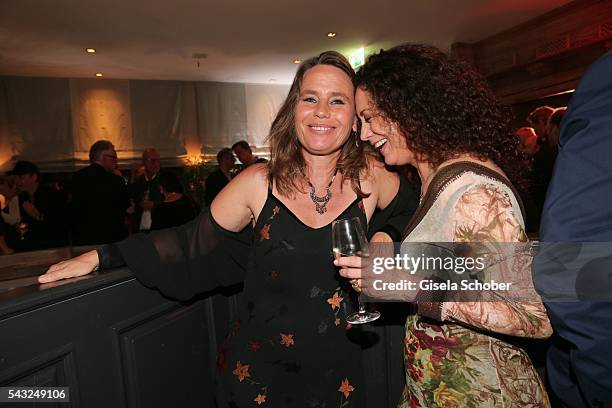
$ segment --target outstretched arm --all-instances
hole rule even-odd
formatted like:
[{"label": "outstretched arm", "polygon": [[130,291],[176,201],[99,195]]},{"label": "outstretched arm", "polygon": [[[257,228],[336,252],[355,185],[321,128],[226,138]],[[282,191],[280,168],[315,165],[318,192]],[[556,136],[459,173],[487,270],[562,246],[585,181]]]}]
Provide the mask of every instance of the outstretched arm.
[{"label": "outstretched arm", "polygon": [[[60,279],[84,275],[97,268],[106,269],[127,264],[139,280],[145,285],[158,288],[166,295],[180,299],[188,299],[198,292],[209,290],[217,286],[227,285],[240,282],[244,275],[244,270],[249,259],[252,233],[249,223],[253,214],[253,208],[259,208],[259,200],[265,200],[265,170],[252,165],[253,170],[246,171],[229,184],[219,195],[209,210],[202,213],[194,220],[182,226],[144,234],[136,234],[121,242],[102,246],[97,249],[70,260],[52,266],[45,275],[39,277],[39,283],[45,283]],[[263,185],[263,195],[260,190]]]}]

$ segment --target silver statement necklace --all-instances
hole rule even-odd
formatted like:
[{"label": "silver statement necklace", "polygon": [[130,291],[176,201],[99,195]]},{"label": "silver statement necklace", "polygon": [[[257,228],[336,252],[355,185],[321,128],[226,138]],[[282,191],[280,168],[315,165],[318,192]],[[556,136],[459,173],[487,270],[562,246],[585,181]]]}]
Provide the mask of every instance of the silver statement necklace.
[{"label": "silver statement necklace", "polygon": [[315,209],[319,214],[323,215],[327,211],[326,207],[332,196],[331,187],[335,179],[338,170],[337,167],[331,179],[331,180],[326,188],[326,193],[324,196],[320,197],[316,195],[315,189],[309,179],[308,183],[310,187],[310,195],[309,193],[311,199],[315,205]]}]

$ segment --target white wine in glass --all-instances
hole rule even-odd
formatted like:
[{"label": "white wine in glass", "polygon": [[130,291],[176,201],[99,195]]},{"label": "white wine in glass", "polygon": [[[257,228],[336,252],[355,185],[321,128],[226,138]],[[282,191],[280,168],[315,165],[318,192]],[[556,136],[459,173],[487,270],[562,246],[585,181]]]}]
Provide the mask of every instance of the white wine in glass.
[{"label": "white wine in glass", "polygon": [[[332,242],[333,252],[335,257],[350,256],[369,257],[369,245],[358,217],[348,219],[342,219],[334,221],[332,225]],[[361,300],[361,296],[358,294],[358,299],[359,307],[358,311],[347,317],[347,322],[353,324],[362,324],[374,321],[380,317],[380,312],[373,310],[366,310],[365,305]]]}]

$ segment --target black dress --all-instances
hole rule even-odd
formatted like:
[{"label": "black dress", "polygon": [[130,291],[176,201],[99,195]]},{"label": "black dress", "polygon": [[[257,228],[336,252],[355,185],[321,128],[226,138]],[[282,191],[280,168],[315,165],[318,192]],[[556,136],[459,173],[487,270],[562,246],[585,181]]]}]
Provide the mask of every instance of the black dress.
[{"label": "black dress", "polygon": [[151,218],[152,218],[151,230],[156,230],[183,225],[197,216],[197,211],[194,203],[187,196],[183,195],[180,199],[170,202],[162,202],[152,210]]},{"label": "black dress", "polygon": [[[353,292],[342,288],[348,283],[340,277],[332,262],[331,224],[315,229],[306,226],[275,197],[270,191],[255,228],[248,227],[240,233],[226,231],[216,223],[208,210],[184,226],[135,235],[124,241],[98,248],[101,269],[107,269],[126,263],[143,284],[159,288],[166,295],[182,300],[212,288],[244,282],[244,291],[237,321],[233,324],[226,342],[221,346],[218,364],[219,368],[216,396],[219,407],[251,407],[265,401],[266,407],[363,407],[365,398],[362,380],[361,330],[346,323],[345,317],[352,312]],[[356,199],[338,218],[359,217],[365,227],[367,222],[361,199]]]},{"label": "black dress", "polygon": [[[116,244],[102,246],[97,249],[102,270],[127,264],[143,285],[157,288],[166,295],[181,300],[188,300],[196,294],[218,287],[244,282],[244,291],[238,321],[233,324],[226,342],[220,347],[218,380],[216,395],[219,407],[251,407],[259,404],[271,407],[364,407],[366,386],[363,382],[362,349],[366,337],[360,327],[347,325],[345,317],[354,310],[354,291],[346,289],[347,281],[339,276],[332,262],[331,224],[316,229],[306,226],[269,191],[267,199],[254,228],[248,226],[238,233],[225,230],[215,222],[208,209],[192,221],[182,226],[133,236]],[[403,228],[412,213],[414,192],[403,182],[398,195],[384,211],[386,220]],[[359,217],[365,230],[367,223],[361,199],[356,199],[337,218]]]},{"label": "black dress", "polygon": [[[340,277],[332,263],[331,224],[315,229],[305,225],[270,192],[255,227],[254,267],[250,268],[245,280],[243,303],[239,312],[240,321],[236,323],[221,351],[220,375],[217,391],[219,407],[246,407],[264,399],[267,407],[363,407],[364,395],[361,359],[361,329],[346,323],[345,316],[353,309],[346,306],[355,300],[350,298],[351,291],[343,290],[347,280]],[[357,198],[338,218],[360,217],[363,226],[367,223],[361,200]]]}]

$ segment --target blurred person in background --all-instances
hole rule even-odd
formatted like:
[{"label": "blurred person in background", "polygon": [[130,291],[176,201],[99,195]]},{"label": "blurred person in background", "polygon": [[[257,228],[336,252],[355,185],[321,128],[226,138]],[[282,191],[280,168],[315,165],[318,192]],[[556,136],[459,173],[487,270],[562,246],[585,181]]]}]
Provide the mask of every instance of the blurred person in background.
[{"label": "blurred person in background", "polygon": [[559,136],[559,132],[562,120],[565,115],[567,109],[564,106],[555,110],[549,118],[547,128],[547,142],[550,148],[552,148],[554,152],[554,158],[556,159],[558,148]]},{"label": "blurred person in background", "polygon": [[126,185],[124,179],[114,174],[117,161],[117,154],[112,143],[106,140],[99,140],[92,145],[89,152],[90,165],[78,171],[73,175],[72,184],[72,196],[71,209],[73,234],[72,239],[74,245],[88,245],[112,242],[125,238],[128,232],[125,220],[127,210],[131,205]]},{"label": "blurred person in background", "polygon": [[533,127],[537,135],[540,144],[544,144],[547,139],[547,133],[548,119],[553,113],[555,109],[549,106],[541,106],[531,111],[526,120],[531,127]]},{"label": "blurred person in background", "polygon": [[42,183],[39,168],[34,164],[27,161],[18,161],[9,173],[14,176],[15,184],[19,192],[18,198],[21,221],[16,225],[22,228],[22,235],[20,236],[18,250],[33,250],[63,246],[68,244],[68,225],[66,217],[66,204],[64,195],[58,191]]},{"label": "blurred person in background", "polygon": [[538,138],[535,131],[533,127],[520,127],[515,133],[521,142],[521,145],[524,151],[530,156],[534,156],[539,149]]},{"label": "blurred person in background", "polygon": [[246,140],[242,140],[237,142],[232,145],[232,149],[234,153],[243,166],[243,169],[253,164],[258,163],[265,163],[268,161],[264,158],[260,158],[254,155],[250,146]]},{"label": "blurred person in background", "polygon": [[537,108],[529,114],[527,120],[535,130],[538,137],[539,148],[533,157],[533,171],[531,181],[531,195],[537,209],[538,213],[542,212],[547,189],[551,178],[557,152],[555,144],[550,144],[548,132],[548,126],[549,120],[555,111],[555,109],[549,106],[542,106]]},{"label": "blurred person in background", "polygon": [[145,232],[152,229],[152,210],[164,200],[159,188],[159,178],[161,167],[161,162],[160,155],[157,149],[153,148],[148,148],[143,151],[142,158],[142,163],[144,170],[143,174],[137,178],[130,187],[130,195],[135,205],[133,217],[132,228],[132,232]]},{"label": "blurred person in background", "polygon": [[235,159],[231,148],[223,148],[217,154],[217,159],[218,165],[217,169],[206,178],[205,185],[205,205],[209,206],[220,191],[228,184],[232,177],[230,171],[234,165]]},{"label": "blurred person in background", "polygon": [[21,221],[18,197],[18,192],[12,176],[8,176],[0,176],[0,200],[1,206],[0,229],[0,254],[10,254],[15,252],[10,245],[9,242],[16,237],[16,232],[14,225]]},{"label": "blurred person in background", "polygon": [[152,211],[152,224],[151,229],[156,230],[178,226],[182,225],[196,217],[199,212],[195,203],[189,196],[185,195],[183,187],[179,179],[174,173],[169,172],[165,172],[159,175],[159,186],[163,199]]}]

